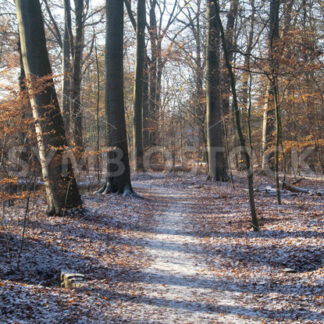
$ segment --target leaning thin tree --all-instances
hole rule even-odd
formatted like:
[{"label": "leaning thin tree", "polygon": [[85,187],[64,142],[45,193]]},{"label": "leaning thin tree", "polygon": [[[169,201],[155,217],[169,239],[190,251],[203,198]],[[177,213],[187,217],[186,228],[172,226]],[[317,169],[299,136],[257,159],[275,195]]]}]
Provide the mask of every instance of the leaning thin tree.
[{"label": "leaning thin tree", "polygon": [[[26,78],[34,119],[42,174],[45,185],[47,202],[48,205],[47,214],[52,215],[61,215],[65,209],[80,207],[82,202],[77,186],[70,160],[65,163],[63,159],[67,143],[65,135],[64,126],[52,77],[52,73],[47,51],[43,19],[39,0],[16,0],[16,7],[24,69],[26,74]],[[47,157],[52,150],[53,157],[49,161]]]},{"label": "leaning thin tree", "polygon": [[254,231],[259,231],[259,227],[257,215],[255,205],[254,195],[253,174],[253,168],[252,164],[247,148],[244,136],[242,131],[241,124],[241,116],[238,104],[238,100],[236,90],[236,81],[231,62],[230,63],[228,52],[224,30],[220,17],[220,12],[219,5],[217,0],[209,0],[211,5],[214,9],[214,13],[216,22],[219,29],[224,53],[225,64],[229,74],[232,93],[232,100],[233,112],[235,116],[237,131],[243,155],[245,162],[247,175],[249,194],[250,209],[252,221],[252,226]]},{"label": "leaning thin tree", "polygon": [[106,0],[107,21],[105,66],[106,64],[106,84],[105,103],[108,131],[108,148],[109,146],[106,184],[97,192],[102,193],[117,193],[127,195],[133,193],[130,177],[130,172],[128,148],[127,138],[125,117],[123,81],[123,38],[124,14],[123,1],[119,0]]}]

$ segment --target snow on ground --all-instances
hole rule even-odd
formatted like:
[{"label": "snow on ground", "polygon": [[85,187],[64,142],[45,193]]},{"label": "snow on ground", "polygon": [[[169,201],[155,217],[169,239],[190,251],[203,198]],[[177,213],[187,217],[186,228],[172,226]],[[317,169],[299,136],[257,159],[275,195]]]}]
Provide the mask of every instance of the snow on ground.
[{"label": "snow on ground", "polygon": [[[5,210],[7,216],[4,226],[0,228],[0,323],[284,323],[324,323],[323,304],[323,228],[324,198],[302,194],[284,197],[282,206],[277,207],[275,197],[260,192],[256,194],[258,213],[261,218],[262,232],[256,233],[251,231],[247,196],[242,180],[237,176],[235,189],[229,184],[214,184],[199,177],[184,176],[180,177],[164,174],[140,175],[134,179],[134,186],[145,199],[125,198],[111,195],[85,194],[85,204],[89,213],[65,217],[44,217],[45,204],[41,199],[32,200],[19,269],[17,271],[17,257],[21,244],[24,210],[24,202]],[[60,288],[59,273],[62,268],[86,274],[86,287],[75,289]]]}]

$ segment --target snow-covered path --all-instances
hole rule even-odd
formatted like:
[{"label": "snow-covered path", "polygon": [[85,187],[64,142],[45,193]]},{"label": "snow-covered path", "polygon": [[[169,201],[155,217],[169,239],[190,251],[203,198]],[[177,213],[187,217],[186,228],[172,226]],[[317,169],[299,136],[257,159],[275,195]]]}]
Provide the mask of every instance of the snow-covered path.
[{"label": "snow-covered path", "polygon": [[140,291],[140,295],[123,309],[123,321],[137,323],[235,323],[235,304],[237,303],[234,299],[235,292],[229,292],[224,289],[218,290],[217,282],[205,263],[201,237],[193,235],[194,229],[190,219],[192,200],[188,198],[188,192],[158,187],[149,190],[166,204],[160,204],[160,210],[154,213],[154,227],[143,230],[143,236],[138,244],[145,247],[143,253],[151,260],[150,265],[134,278],[135,290]]}]

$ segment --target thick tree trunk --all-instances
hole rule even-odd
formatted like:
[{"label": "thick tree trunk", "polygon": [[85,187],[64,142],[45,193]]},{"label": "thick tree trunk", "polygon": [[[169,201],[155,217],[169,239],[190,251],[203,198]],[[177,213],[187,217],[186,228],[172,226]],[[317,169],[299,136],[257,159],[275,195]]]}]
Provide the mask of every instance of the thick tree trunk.
[{"label": "thick tree trunk", "polygon": [[83,15],[84,7],[84,0],[75,0],[76,31],[74,47],[73,48],[73,73],[72,77],[71,98],[71,103],[73,123],[73,131],[74,141],[77,148],[81,151],[83,150],[82,121],[81,96],[81,87],[82,77],[81,73],[82,65],[82,58],[84,43],[84,19]]},{"label": "thick tree trunk", "polygon": [[[82,203],[73,173],[72,167],[69,161],[64,165],[62,160],[67,143],[65,135],[64,126],[51,74],[52,74],[47,52],[43,20],[39,0],[16,0],[16,5],[22,53],[23,55],[23,63],[28,83],[28,88],[34,119],[43,178],[45,184],[48,207],[47,213],[50,215],[60,215],[65,208],[79,207]],[[55,154],[51,160],[46,159],[48,154],[54,148]],[[43,91],[39,92],[40,78],[47,78],[42,83]],[[64,166],[66,167],[66,172],[64,175]]]},{"label": "thick tree trunk", "polygon": [[223,132],[221,116],[220,68],[219,47],[219,31],[216,20],[215,13],[215,1],[211,0],[207,0],[207,7],[208,30],[207,41],[207,113],[206,117],[207,121],[207,139],[208,161],[208,177],[213,180],[218,181],[228,181],[227,169],[227,165],[224,152],[223,137]]},{"label": "thick tree trunk", "polygon": [[128,194],[133,192],[130,179],[130,171],[126,128],[124,102],[123,77],[123,14],[123,1],[117,0],[106,0],[107,20],[106,43],[106,55],[105,59],[106,65],[106,86],[105,101],[108,129],[108,147],[113,150],[109,154],[107,182],[105,186],[98,191],[104,193],[113,192],[123,194]]},{"label": "thick tree trunk", "polygon": [[145,37],[146,13],[145,0],[138,0],[137,17],[137,27],[136,31],[137,35],[136,63],[136,71],[134,93],[134,120],[133,125],[134,135],[135,167],[136,171],[143,171],[143,156],[144,152],[143,145],[143,82],[144,71],[145,49]]}]

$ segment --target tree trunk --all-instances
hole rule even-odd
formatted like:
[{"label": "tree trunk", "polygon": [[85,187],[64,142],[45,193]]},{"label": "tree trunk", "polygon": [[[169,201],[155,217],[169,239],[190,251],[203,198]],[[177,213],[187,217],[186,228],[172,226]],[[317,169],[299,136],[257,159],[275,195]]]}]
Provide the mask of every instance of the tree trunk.
[{"label": "tree trunk", "polygon": [[[224,78],[222,86],[222,109],[224,121],[224,131],[227,138],[233,138],[232,143],[227,147],[227,151],[240,145],[237,132],[235,130],[235,119],[231,112],[230,105],[231,89],[230,82],[230,78],[225,63],[224,66]],[[233,63],[234,55],[234,51],[236,46],[235,33],[235,24],[237,17],[239,2],[238,0],[230,0],[230,7],[229,11],[227,15],[227,21],[225,34],[226,36],[226,44],[228,51],[228,58],[232,66]],[[241,153],[238,153],[235,157],[235,163],[236,169],[240,169],[240,160],[242,160]]]},{"label": "tree trunk", "polygon": [[276,139],[275,160],[275,175],[276,187],[277,201],[280,206],[281,204],[280,184],[279,181],[279,156],[280,154],[279,149],[281,142],[281,118],[280,114],[279,97],[278,83],[277,76],[275,73],[273,76],[273,83],[274,101],[276,120]]},{"label": "tree trunk", "polygon": [[206,137],[205,135],[206,131],[206,127],[205,123],[206,119],[206,104],[202,102],[205,95],[203,89],[203,85],[204,69],[201,55],[202,51],[201,28],[200,22],[201,8],[201,1],[199,0],[197,3],[197,11],[198,13],[196,21],[196,27],[197,28],[193,27],[193,33],[195,38],[196,44],[196,63],[197,65],[195,73],[196,73],[196,95],[197,99],[196,114],[199,124],[199,145],[200,155],[204,161],[206,158],[205,154],[206,144]]},{"label": "tree trunk", "polygon": [[[234,28],[238,10],[239,0],[230,0],[230,9],[227,16],[226,35],[226,42],[230,63],[232,64],[234,53],[235,46],[234,39]],[[224,83],[223,87],[224,89],[222,101],[223,107],[223,111],[224,117],[230,113],[230,94],[231,96],[230,78],[227,70],[224,74]]]},{"label": "tree trunk", "polygon": [[[269,151],[274,145],[275,118],[274,91],[273,83],[270,79],[267,91],[267,101],[263,117],[262,145],[262,170],[266,170],[269,165],[272,170],[274,166],[273,155]],[[268,37],[269,55],[269,62],[271,74],[273,70],[274,58],[273,45],[279,38],[279,12],[280,0],[272,0],[270,4],[270,28]]]},{"label": "tree trunk", "polygon": [[149,128],[150,124],[149,117],[149,60],[147,56],[146,49],[145,50],[144,73],[143,78],[143,140],[144,150],[148,148],[150,146],[149,135]]},{"label": "tree trunk", "polygon": [[137,17],[137,26],[136,30],[137,36],[136,63],[136,71],[134,93],[134,120],[133,124],[134,136],[135,166],[136,171],[143,171],[143,156],[144,152],[143,145],[143,83],[145,52],[145,35],[146,15],[146,11],[145,0],[138,0]]},{"label": "tree trunk", "polygon": [[109,152],[108,171],[106,185],[98,191],[105,193],[112,192],[126,195],[133,192],[130,179],[130,171],[126,128],[124,102],[123,77],[123,18],[124,14],[123,9],[123,1],[117,0],[106,0],[107,21],[106,42],[106,54],[105,58],[106,68],[106,83],[105,104],[108,128],[108,147],[113,150]]},{"label": "tree trunk", "polygon": [[[255,11],[255,5],[254,0],[251,0],[250,2],[252,9],[250,20],[250,28],[245,57],[244,58],[244,70],[242,80],[242,100],[243,106],[247,111],[247,118],[248,138],[251,151],[251,159],[253,159],[252,135],[251,123],[252,103],[251,93],[252,91],[252,74],[250,71],[250,56],[252,51],[253,45],[254,33]],[[241,157],[240,160],[244,160]]]},{"label": "tree trunk", "polygon": [[207,41],[207,117],[207,140],[208,162],[208,177],[215,181],[228,181],[227,169],[227,165],[224,152],[223,137],[223,133],[221,115],[220,70],[219,47],[219,30],[217,24],[215,15],[216,9],[215,1],[211,0],[207,0],[207,7],[208,30]]},{"label": "tree trunk", "polygon": [[83,151],[82,121],[81,96],[81,87],[82,77],[81,73],[82,63],[82,58],[84,43],[84,19],[83,15],[84,7],[84,0],[74,0],[75,2],[76,29],[75,42],[73,48],[73,73],[72,77],[71,98],[71,103],[73,123],[73,131],[74,141],[77,148],[81,151]]},{"label": "tree trunk", "polygon": [[149,79],[150,77],[149,84],[149,113],[150,129],[149,133],[150,145],[157,145],[157,120],[158,116],[157,97],[157,67],[158,51],[157,26],[155,10],[156,4],[156,0],[152,0],[149,16],[150,18],[150,24],[149,29],[151,49],[151,59],[149,67]]},{"label": "tree trunk", "polygon": [[[35,124],[39,154],[43,178],[45,184],[48,207],[47,212],[50,215],[60,215],[65,208],[72,208],[81,206],[82,202],[76,183],[70,161],[65,165],[63,163],[64,150],[67,145],[64,128],[63,120],[61,115],[56,93],[51,75],[52,73],[47,52],[43,20],[39,0],[16,0],[16,6],[23,59],[23,63],[28,83],[28,88]],[[51,160],[47,160],[47,154],[54,149],[55,153]],[[40,78],[47,78],[41,84],[45,89],[39,92]],[[63,167],[67,168],[65,173]]]},{"label": "tree trunk", "polygon": [[252,221],[251,223],[254,231],[259,231],[259,227],[258,220],[256,212],[254,196],[253,171],[253,166],[252,168],[250,157],[248,153],[244,137],[241,126],[241,118],[240,111],[238,106],[238,102],[236,90],[236,82],[231,63],[228,56],[227,48],[224,30],[221,22],[218,3],[215,3],[216,10],[215,11],[215,18],[220,31],[226,67],[228,71],[230,79],[233,101],[233,112],[235,116],[237,131],[244,157],[246,166],[247,177],[248,183],[249,196],[250,210]]},{"label": "tree trunk", "polygon": [[99,155],[100,147],[100,93],[101,95],[100,88],[100,71],[98,53],[96,38],[95,39],[95,47],[94,45],[95,51],[96,72],[97,76],[97,83],[96,104],[96,131],[97,135],[96,142],[96,150],[97,170],[97,175],[98,183],[100,183],[100,153]]},{"label": "tree trunk", "polygon": [[[28,91],[26,87],[26,77],[24,68],[23,63],[23,58],[21,48],[20,40],[18,37],[19,66],[20,64],[20,74],[18,79],[19,83],[20,95],[20,99],[23,104],[23,111],[24,109],[23,118],[25,120],[32,120],[32,113],[30,101],[28,97]],[[21,159],[25,162],[30,163],[31,161],[35,163],[35,159],[32,160],[34,156],[31,148],[29,144],[28,131],[29,125],[26,132],[19,132],[19,145],[23,145],[26,149],[26,151],[23,150],[20,155],[20,159]],[[9,203],[10,206],[10,200]]]},{"label": "tree trunk", "polygon": [[66,134],[69,135],[70,129],[70,105],[71,107],[70,98],[71,94],[70,90],[71,84],[71,59],[70,61],[71,53],[71,45],[70,47],[71,41],[71,11],[70,0],[64,0],[64,21],[65,19],[64,27],[63,52],[62,68],[63,72],[62,103],[62,111],[64,124],[65,126]]}]

